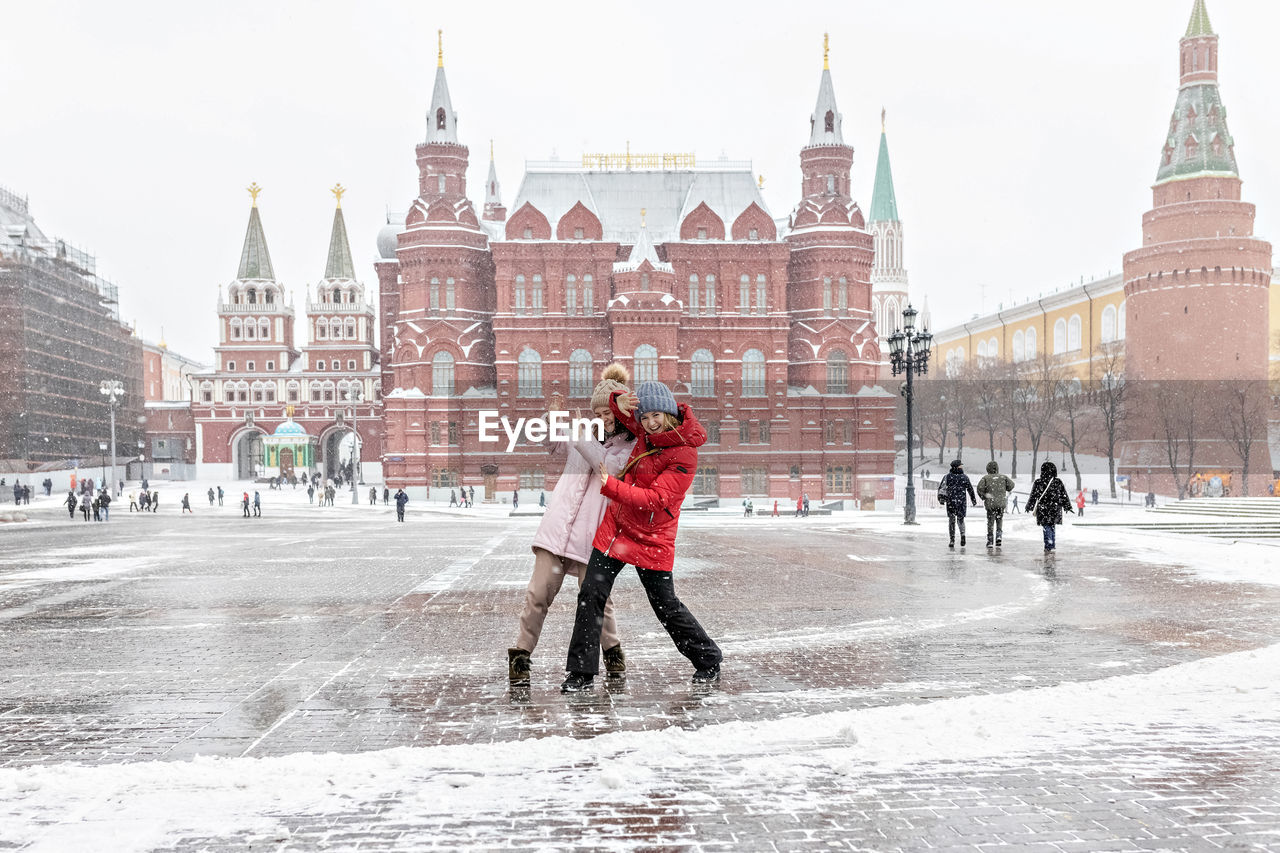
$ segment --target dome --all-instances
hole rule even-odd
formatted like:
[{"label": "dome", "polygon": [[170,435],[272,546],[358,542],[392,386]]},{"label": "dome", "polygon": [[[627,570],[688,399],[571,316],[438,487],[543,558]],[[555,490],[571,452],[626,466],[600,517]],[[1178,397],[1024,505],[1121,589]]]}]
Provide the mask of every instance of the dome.
[{"label": "dome", "polygon": [[389,223],[379,230],[376,241],[379,258],[392,260],[396,259],[396,252],[398,245],[397,236],[403,229],[403,224]]},{"label": "dome", "polygon": [[278,426],[272,435],[279,436],[306,436],[307,434],[304,428],[290,419]]}]

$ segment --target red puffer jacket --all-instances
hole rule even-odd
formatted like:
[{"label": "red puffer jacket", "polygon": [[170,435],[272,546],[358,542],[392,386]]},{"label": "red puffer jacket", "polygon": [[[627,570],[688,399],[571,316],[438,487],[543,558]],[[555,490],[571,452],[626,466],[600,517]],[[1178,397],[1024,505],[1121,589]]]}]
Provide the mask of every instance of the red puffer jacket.
[{"label": "red puffer jacket", "polygon": [[610,394],[610,406],[619,422],[638,436],[624,478],[610,477],[600,491],[611,501],[592,545],[607,555],[648,570],[672,571],[675,541],[681,504],[694,479],[697,466],[697,448],[706,442],[707,434],[688,406],[682,403],[678,405],[680,425],[675,429],[651,435],[646,433],[636,417],[622,414],[617,407],[616,398],[620,391]]}]

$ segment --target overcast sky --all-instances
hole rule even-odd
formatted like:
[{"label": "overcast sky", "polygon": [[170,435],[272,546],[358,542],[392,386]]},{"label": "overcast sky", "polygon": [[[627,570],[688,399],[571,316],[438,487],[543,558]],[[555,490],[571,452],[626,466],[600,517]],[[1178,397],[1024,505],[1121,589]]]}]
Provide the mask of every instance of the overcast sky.
[{"label": "overcast sky", "polygon": [[[784,217],[798,199],[798,151],[806,143],[822,65],[822,33],[831,33],[831,69],[847,142],[855,146],[854,197],[869,210],[882,105],[888,110],[888,133],[913,299],[928,295],[935,328],[1120,268],[1123,252],[1136,247],[1177,87],[1177,44],[1189,18],[1192,0],[1079,0],[1054,4],[1007,0],[805,3],[502,3],[373,2],[71,3],[0,0],[0,79],[5,80],[0,139],[0,184],[27,196],[40,228],[97,254],[100,273],[119,283],[123,316],[154,341],[163,329],[172,349],[206,360],[215,341],[217,293],[235,274],[249,210],[248,183],[261,183],[260,208],[277,276],[293,289],[298,309],[323,272],[333,205],[328,188],[339,181],[349,188],[343,204],[359,275],[373,288],[374,239],[388,208],[402,212],[416,193],[415,144],[422,140],[436,62],[436,30],[445,31],[445,63],[462,141],[471,149],[470,195],[479,208],[492,137],[505,201],[512,202],[526,161],[591,151],[684,152],[753,160],[772,213]],[[1280,4],[1241,0],[1208,0],[1220,47],[1221,86],[1247,200],[1258,204],[1257,234],[1274,241],[1280,234],[1280,161],[1263,153],[1280,148],[1280,113],[1271,107],[1280,64],[1272,39],[1280,24]]]}]

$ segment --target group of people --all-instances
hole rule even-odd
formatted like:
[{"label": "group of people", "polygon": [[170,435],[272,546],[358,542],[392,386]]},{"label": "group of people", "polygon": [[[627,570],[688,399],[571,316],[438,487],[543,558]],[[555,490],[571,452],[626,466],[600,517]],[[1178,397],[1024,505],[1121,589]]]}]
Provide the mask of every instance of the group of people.
[{"label": "group of people", "polygon": [[[948,511],[949,548],[955,548],[958,528],[961,548],[966,546],[965,516],[968,505],[976,507],[979,497],[983,500],[987,523],[987,547],[1002,547],[1003,518],[1015,485],[1012,479],[1000,472],[998,464],[993,460],[987,463],[986,473],[980,480],[976,490],[958,458],[952,462],[948,473],[939,484],[937,499]],[[1075,514],[1076,510],[1052,462],[1046,461],[1041,465],[1040,475],[1033,484],[1028,496],[1024,512],[1034,512],[1037,523],[1042,528],[1045,553],[1056,551],[1056,527],[1064,522],[1064,511]],[[1083,513],[1084,495],[1083,489],[1077,497],[1077,506]],[[1017,497],[1013,496],[1013,509],[1017,511]]]},{"label": "group of people", "polygon": [[105,522],[109,520],[109,507],[112,501],[111,495],[105,487],[95,492],[82,492],[78,498],[74,489],[69,490],[64,502],[68,508],[69,518],[73,520],[77,509],[81,512],[83,521],[93,520]]},{"label": "group of people", "polygon": [[144,486],[137,494],[130,492],[128,496],[130,501],[129,512],[139,511],[144,512],[149,511],[154,513],[158,507],[158,490],[152,490]]},{"label": "group of people", "polygon": [[[461,493],[461,499],[453,489],[450,490],[450,507],[471,508],[474,503],[474,486],[461,486],[457,491]],[[518,507],[518,492],[513,494],[513,508]]]},{"label": "group of people", "polygon": [[514,688],[530,684],[531,657],[539,641],[545,618],[567,574],[578,578],[578,601],[561,692],[570,693],[591,688],[603,657],[606,671],[611,678],[625,677],[626,663],[610,595],[615,579],[626,564],[634,565],[654,613],[681,653],[695,666],[694,683],[711,684],[719,680],[723,652],[675,594],[673,576],[675,543],[681,504],[693,482],[699,447],[706,442],[707,434],[687,404],[677,404],[670,389],[656,381],[641,382],[632,393],[626,368],[613,363],[606,368],[591,397],[591,409],[605,424],[604,438],[576,437],[565,443],[551,442],[550,453],[566,453],[564,468],[532,542],[534,566],[520,617],[515,646],[508,649],[509,681]]},{"label": "group of people", "polygon": [[31,492],[31,488],[29,484],[22,484],[15,480],[12,489],[14,504],[19,505],[30,504]]}]

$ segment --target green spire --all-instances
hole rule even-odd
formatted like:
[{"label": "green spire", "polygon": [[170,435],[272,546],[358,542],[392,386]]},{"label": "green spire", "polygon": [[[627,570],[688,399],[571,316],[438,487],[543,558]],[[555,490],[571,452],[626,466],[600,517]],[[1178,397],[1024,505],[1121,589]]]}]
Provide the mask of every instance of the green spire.
[{"label": "green spire", "polygon": [[870,222],[883,221],[899,221],[888,150],[886,135],[882,125],[882,132],[879,149],[869,220]]},{"label": "green spire", "polygon": [[250,216],[237,275],[238,280],[259,279],[274,280],[274,273],[255,198],[255,202],[251,210]]},{"label": "green spire", "polygon": [[1195,0],[1188,27],[1184,38],[1214,35],[1209,19],[1204,0]]},{"label": "green spire", "polygon": [[335,211],[331,234],[330,244],[324,278],[354,280],[355,276],[354,267],[342,210],[339,206]]}]

